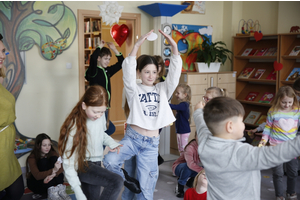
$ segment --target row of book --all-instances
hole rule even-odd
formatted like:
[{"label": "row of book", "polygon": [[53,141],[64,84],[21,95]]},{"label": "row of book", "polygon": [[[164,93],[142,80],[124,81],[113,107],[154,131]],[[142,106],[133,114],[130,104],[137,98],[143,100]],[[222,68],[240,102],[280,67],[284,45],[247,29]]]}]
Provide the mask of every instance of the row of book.
[{"label": "row of book", "polygon": [[94,38],[89,37],[87,38],[85,38],[84,44],[84,48],[87,49],[93,49],[97,47],[98,45],[99,43],[100,45],[101,38],[99,37],[92,37]]},{"label": "row of book", "polygon": [[[277,47],[272,47],[270,48],[263,48],[259,49],[251,48],[246,48],[242,54],[242,56],[277,56]],[[300,51],[300,46],[295,46],[289,54],[289,56],[295,56],[299,55]]]},{"label": "row of book", "polygon": [[[275,93],[269,92],[265,92],[258,102],[261,103],[271,103],[271,102],[275,96]],[[248,93],[244,100],[249,101],[255,101],[256,97],[258,96],[259,92],[254,92],[252,91]]]},{"label": "row of book", "polygon": [[[254,79],[260,79],[263,74],[265,73],[266,69],[261,68],[257,69],[257,70],[255,68],[247,67],[246,69],[245,67],[241,73],[238,78],[242,78],[245,79],[250,78],[250,77]],[[266,79],[271,80],[276,80],[276,73],[274,69],[267,77]],[[251,76],[255,70],[257,71],[255,72],[253,76],[251,77]]]},{"label": "row of book", "polygon": [[266,122],[267,116],[268,115],[262,115],[262,113],[257,111],[250,111],[246,118],[244,119],[244,123],[256,125],[259,125],[265,122]]},{"label": "row of book", "polygon": [[85,64],[89,65],[90,61],[90,56],[91,54],[86,53],[84,59],[85,57]]},{"label": "row of book", "polygon": [[273,47],[269,48],[265,48],[257,49],[250,48],[246,48],[242,54],[242,56],[276,56],[277,54],[277,47]]},{"label": "row of book", "polygon": [[101,30],[101,20],[92,20],[94,21],[89,22],[91,21],[85,21],[84,24],[84,31],[85,33],[94,32],[100,32]]}]

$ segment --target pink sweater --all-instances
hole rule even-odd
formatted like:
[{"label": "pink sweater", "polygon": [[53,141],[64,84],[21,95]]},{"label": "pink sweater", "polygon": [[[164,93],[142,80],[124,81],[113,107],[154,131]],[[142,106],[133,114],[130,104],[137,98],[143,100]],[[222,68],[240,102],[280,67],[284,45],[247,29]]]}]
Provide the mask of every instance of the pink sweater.
[{"label": "pink sweater", "polygon": [[183,154],[173,163],[172,168],[173,173],[175,173],[175,169],[179,164],[183,163],[187,163],[188,167],[192,170],[198,172],[199,172],[203,169],[202,164],[199,157],[198,152],[198,145],[196,141],[192,141],[185,149]]}]

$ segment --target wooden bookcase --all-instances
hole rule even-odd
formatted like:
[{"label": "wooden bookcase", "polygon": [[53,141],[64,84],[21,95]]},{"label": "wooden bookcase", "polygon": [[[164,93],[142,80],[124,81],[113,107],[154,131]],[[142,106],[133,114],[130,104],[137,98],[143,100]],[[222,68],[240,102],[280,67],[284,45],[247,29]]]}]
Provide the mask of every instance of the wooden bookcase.
[{"label": "wooden bookcase", "polygon": [[300,46],[300,33],[289,33],[285,34],[279,34],[280,40],[280,61],[283,65],[283,69],[279,71],[279,81],[278,86],[280,87],[286,85],[290,85],[291,87],[295,80],[291,81],[286,81],[287,78],[293,69],[294,68],[300,68],[300,53],[296,56],[289,56],[290,53],[295,46]]},{"label": "wooden bookcase", "polygon": [[[206,92],[206,89],[213,86],[227,89],[228,93],[229,93],[229,97],[235,98],[236,94],[235,95],[236,81],[236,72],[231,71],[229,72],[222,72],[208,73],[186,72],[182,72],[179,82],[187,84],[191,87],[192,99],[191,97],[192,110],[194,107],[199,101],[201,101]],[[170,143],[170,150],[171,154],[179,155],[177,143],[177,139],[175,127],[175,123],[171,126]],[[189,139],[189,140],[193,139],[195,134],[196,128],[193,118],[190,125],[191,129],[191,133]],[[173,97],[171,103],[173,104],[177,104],[179,103],[176,98]],[[174,113],[175,116],[175,110]],[[189,111],[192,112],[194,111]]]},{"label": "wooden bookcase", "polygon": [[[289,54],[296,45],[300,45],[300,33],[287,33],[285,34],[264,35],[262,40],[256,42],[254,36],[237,36],[233,37],[234,41],[234,47],[233,70],[237,71],[236,92],[236,99],[242,103],[245,109],[245,116],[246,118],[250,111],[258,111],[266,115],[272,103],[260,103],[259,101],[265,92],[271,92],[276,93],[281,86],[288,85],[292,85],[294,81],[285,81],[291,72],[295,67],[300,68],[300,55],[296,56],[289,56]],[[240,56],[246,48],[253,48],[257,49],[266,48],[270,48],[273,47],[277,47],[277,56]],[[265,78],[271,73],[274,68],[273,65],[276,60],[279,63],[283,64],[283,68],[277,72],[276,80],[269,80]],[[256,68],[254,72],[249,78],[245,79],[238,78],[242,71],[246,67]],[[259,92],[258,96],[256,97],[254,101],[246,101],[245,98],[249,92]],[[257,69],[266,69],[266,70],[260,79],[256,79],[251,78],[255,73]],[[258,127],[257,125],[249,124],[245,124],[250,128]]]},{"label": "wooden bookcase", "polygon": [[[233,51],[234,55],[233,60],[233,70],[237,71],[236,90],[236,99],[240,101],[244,107],[245,111],[245,116],[246,118],[250,111],[256,111],[261,112],[266,115],[272,104],[262,103],[259,102],[260,98],[264,95],[265,92],[270,92],[275,93],[278,89],[278,82],[279,74],[276,75],[276,80],[272,80],[266,79],[268,75],[272,72],[273,68],[273,64],[275,61],[279,62],[279,56],[280,48],[279,37],[276,33],[275,35],[264,35],[262,39],[256,42],[255,38],[252,36],[237,36],[233,37],[234,41],[234,47]],[[246,48],[258,49],[259,50],[263,48],[271,48],[273,47],[277,47],[277,56],[241,56]],[[249,78],[245,79],[238,78],[245,67],[255,68],[255,70]],[[259,92],[258,96],[256,97],[254,101],[246,101],[245,99],[249,92]],[[265,69],[265,71],[261,78],[257,79],[250,78],[255,74],[257,69]],[[258,125],[246,124],[246,126],[253,128]]]}]

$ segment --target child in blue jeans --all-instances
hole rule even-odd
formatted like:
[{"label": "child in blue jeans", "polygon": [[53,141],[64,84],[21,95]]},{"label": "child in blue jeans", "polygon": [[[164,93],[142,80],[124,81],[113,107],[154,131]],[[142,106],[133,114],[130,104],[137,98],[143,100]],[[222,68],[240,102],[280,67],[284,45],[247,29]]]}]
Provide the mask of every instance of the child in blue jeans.
[{"label": "child in blue jeans", "polygon": [[173,163],[172,168],[173,173],[178,177],[178,183],[176,191],[176,196],[180,198],[184,197],[184,186],[187,182],[190,177],[192,181],[193,179],[202,169],[203,171],[203,167],[201,162],[197,151],[198,147],[197,137],[197,133],[195,133],[195,139],[191,140],[185,147],[183,152],[177,160]]},{"label": "child in blue jeans", "polygon": [[[75,194],[77,200],[93,200],[99,199],[116,200],[123,186],[122,177],[103,168],[101,164],[103,157],[103,149],[102,145],[108,146],[110,151],[116,151],[119,153],[121,145],[105,133],[106,127],[106,121],[104,114],[108,105],[108,95],[106,90],[102,86],[94,85],[87,89],[85,93],[68,116],[61,127],[58,148],[60,154],[63,158],[63,166],[65,173],[65,175]],[[103,188],[102,192],[100,193],[102,186]]]},{"label": "child in blue jeans", "polygon": [[[129,56],[123,61],[123,77],[126,97],[130,111],[127,121],[127,127],[125,136],[120,142],[123,146],[120,154],[112,153],[109,152],[104,158],[103,163],[106,168],[122,176],[126,183],[128,177],[123,172],[121,169],[122,164],[136,154],[137,174],[137,178],[140,184],[137,183],[137,187],[133,191],[138,193],[137,199],[153,199],[153,195],[158,175],[158,166],[157,161],[159,141],[159,129],[168,125],[176,120],[169,106],[168,101],[178,84],[181,73],[182,61],[175,42],[171,37],[160,30],[159,32],[165,37],[172,48],[173,54],[171,58],[171,62],[168,75],[165,81],[153,85],[157,77],[158,67],[157,61],[151,56],[145,56],[138,67],[138,73],[142,81],[141,85],[136,83],[136,55],[139,48],[152,32],[152,31],[140,37],[134,46]],[[139,187],[141,191],[140,194]]]}]

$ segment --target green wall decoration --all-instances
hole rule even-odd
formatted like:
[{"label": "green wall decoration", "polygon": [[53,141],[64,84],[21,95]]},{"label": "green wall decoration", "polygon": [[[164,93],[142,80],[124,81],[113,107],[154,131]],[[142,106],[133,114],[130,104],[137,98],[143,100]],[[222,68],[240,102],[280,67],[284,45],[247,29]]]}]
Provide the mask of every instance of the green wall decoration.
[{"label": "green wall decoration", "polygon": [[[0,1],[0,32],[3,36],[3,42],[9,52],[9,55],[6,59],[6,77],[4,80],[3,84],[14,96],[16,100],[21,90],[25,80],[25,65],[21,58],[21,52],[25,52],[31,49],[34,45],[38,46],[41,56],[47,60],[52,60],[61,54],[70,47],[75,39],[77,32],[77,22],[76,17],[72,10],[61,1]],[[17,128],[17,134],[20,138],[27,139],[28,137],[22,135]]]}]

